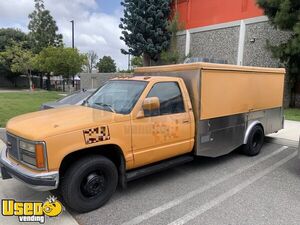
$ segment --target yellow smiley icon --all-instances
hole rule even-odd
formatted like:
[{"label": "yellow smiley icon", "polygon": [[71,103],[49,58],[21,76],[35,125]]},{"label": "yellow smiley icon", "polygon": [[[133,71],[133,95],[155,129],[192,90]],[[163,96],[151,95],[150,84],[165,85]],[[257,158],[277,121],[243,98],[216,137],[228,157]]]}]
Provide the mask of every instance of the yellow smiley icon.
[{"label": "yellow smiley icon", "polygon": [[62,211],[62,204],[57,200],[52,201],[50,200],[51,201],[47,200],[49,201],[44,202],[43,207],[43,211],[45,214],[46,215],[50,217],[55,217],[59,215]]}]

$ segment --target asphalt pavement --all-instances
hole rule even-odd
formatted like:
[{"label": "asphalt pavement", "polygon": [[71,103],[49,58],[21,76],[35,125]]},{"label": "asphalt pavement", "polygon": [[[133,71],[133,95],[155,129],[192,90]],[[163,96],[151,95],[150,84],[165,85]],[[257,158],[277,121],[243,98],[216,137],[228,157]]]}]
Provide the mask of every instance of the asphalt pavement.
[{"label": "asphalt pavement", "polygon": [[255,157],[248,157],[240,154],[236,151],[228,155],[217,158],[208,158],[200,157],[190,163],[131,182],[126,190],[119,190],[105,206],[92,212],[84,214],[78,214],[71,212],[79,224],[91,225],[98,224],[121,224],[125,225],[142,224],[156,225],[161,224],[197,224],[206,225],[235,224],[239,225],[246,224],[252,225],[257,224],[274,224],[300,225],[300,163],[297,157],[297,148],[271,143],[266,143],[263,148],[261,154]]}]

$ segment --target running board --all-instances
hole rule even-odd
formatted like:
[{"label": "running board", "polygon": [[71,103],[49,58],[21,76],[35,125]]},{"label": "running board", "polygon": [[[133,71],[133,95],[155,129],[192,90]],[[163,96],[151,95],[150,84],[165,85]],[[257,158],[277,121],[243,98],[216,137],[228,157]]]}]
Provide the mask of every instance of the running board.
[{"label": "running board", "polygon": [[131,181],[148,175],[167,169],[173,167],[192,161],[194,158],[194,157],[189,155],[186,155],[182,156],[163,161],[157,164],[145,167],[139,168],[141,169],[136,169],[132,171],[127,172],[126,175],[127,181]]}]

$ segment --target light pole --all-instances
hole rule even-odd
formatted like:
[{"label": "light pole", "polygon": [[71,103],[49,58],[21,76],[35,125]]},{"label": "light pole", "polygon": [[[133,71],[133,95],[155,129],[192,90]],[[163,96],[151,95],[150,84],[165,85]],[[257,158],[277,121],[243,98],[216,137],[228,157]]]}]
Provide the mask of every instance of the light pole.
[{"label": "light pole", "polygon": [[[72,48],[74,49],[75,48],[74,37],[74,20],[69,21],[71,22],[72,26]],[[72,86],[74,89],[75,83],[74,74],[73,76],[72,74],[72,79],[73,77],[72,82]]]},{"label": "light pole", "polygon": [[72,23],[72,48],[75,48],[74,37],[74,20],[69,21]]},{"label": "light pole", "polygon": [[128,72],[131,68],[131,58],[130,60],[131,55],[129,53],[128,56]]}]

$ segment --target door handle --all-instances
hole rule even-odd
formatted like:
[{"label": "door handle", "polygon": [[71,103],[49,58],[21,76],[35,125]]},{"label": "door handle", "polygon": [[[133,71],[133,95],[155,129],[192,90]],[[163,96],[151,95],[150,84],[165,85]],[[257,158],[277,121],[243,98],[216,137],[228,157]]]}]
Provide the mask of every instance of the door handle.
[{"label": "door handle", "polygon": [[190,123],[190,120],[183,120],[182,123]]}]

